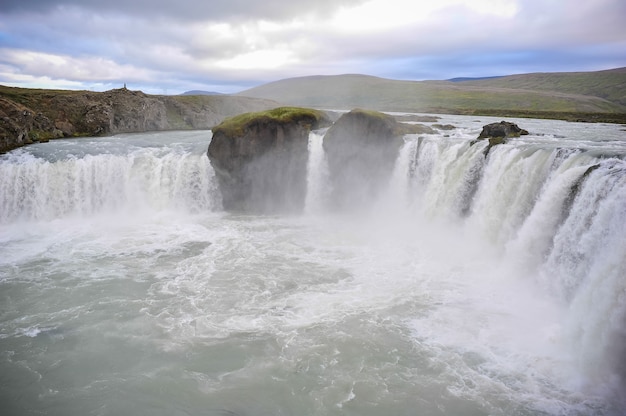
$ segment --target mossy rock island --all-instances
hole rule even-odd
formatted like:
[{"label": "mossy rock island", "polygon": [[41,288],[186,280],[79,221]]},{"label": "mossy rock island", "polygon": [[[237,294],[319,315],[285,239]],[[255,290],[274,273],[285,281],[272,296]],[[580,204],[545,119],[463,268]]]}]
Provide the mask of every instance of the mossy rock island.
[{"label": "mossy rock island", "polygon": [[516,138],[530,133],[526,130],[521,128],[515,123],[504,121],[486,124],[477,138],[471,143],[474,144],[480,140],[488,140],[489,144],[485,150],[485,155],[487,155],[492,147],[497,145],[506,143],[508,138]]},{"label": "mossy rock island", "polygon": [[324,112],[312,109],[293,107],[281,107],[266,111],[246,113],[227,119],[213,129],[213,136],[208,149],[208,155],[216,174],[222,195],[224,209],[232,211],[262,213],[298,212],[304,208],[306,193],[306,179],[308,155],[308,139],[310,131],[328,126],[330,121]]}]

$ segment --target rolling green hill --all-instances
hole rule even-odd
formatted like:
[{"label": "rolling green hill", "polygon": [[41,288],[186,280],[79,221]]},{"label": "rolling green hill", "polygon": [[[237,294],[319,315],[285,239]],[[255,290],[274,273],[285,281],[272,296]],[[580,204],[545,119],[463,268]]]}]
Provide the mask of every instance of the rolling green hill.
[{"label": "rolling green hill", "polygon": [[620,68],[605,71],[587,72],[555,73],[540,73],[524,74],[480,80],[464,81],[462,85],[478,87],[497,88],[510,88],[540,91],[555,91],[570,94],[579,94],[598,97],[626,106],[626,68]]},{"label": "rolling green hill", "polygon": [[313,76],[287,79],[266,84],[238,93],[243,96],[271,99],[285,104],[323,108],[345,108],[363,107],[385,111],[403,111],[472,114],[499,114],[503,112],[515,115],[536,117],[541,115],[553,118],[579,118],[586,114],[615,114],[626,115],[626,68],[616,70],[581,73],[530,74],[488,79],[457,82],[445,81],[405,81],[385,79],[364,75]]}]

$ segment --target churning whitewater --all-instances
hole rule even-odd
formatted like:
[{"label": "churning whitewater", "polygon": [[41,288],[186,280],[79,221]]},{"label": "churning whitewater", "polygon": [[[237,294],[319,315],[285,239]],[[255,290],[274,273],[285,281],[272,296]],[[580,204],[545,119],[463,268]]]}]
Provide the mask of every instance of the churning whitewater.
[{"label": "churning whitewater", "polygon": [[626,413],[626,134],[620,126],[539,120],[514,120],[531,134],[488,149],[486,142],[473,143],[483,125],[494,119],[443,115],[441,122],[453,124],[457,129],[429,135],[407,135],[389,184],[376,201],[350,212],[332,212],[323,131],[310,134],[306,206],[302,215],[276,216],[223,213],[217,180],[205,152],[212,132],[174,132],[54,141],[22,148],[0,156],[0,401],[3,415],[441,415],[620,415]]}]

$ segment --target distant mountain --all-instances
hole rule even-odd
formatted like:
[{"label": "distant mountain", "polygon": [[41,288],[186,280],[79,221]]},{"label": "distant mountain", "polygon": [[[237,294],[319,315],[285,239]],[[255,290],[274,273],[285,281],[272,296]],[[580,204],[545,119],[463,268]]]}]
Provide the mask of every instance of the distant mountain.
[{"label": "distant mountain", "polygon": [[224,94],[217,92],[213,92],[198,90],[190,90],[192,91],[187,91],[179,95],[224,95]]},{"label": "distant mountain", "polygon": [[349,109],[359,107],[389,111],[477,114],[523,113],[534,114],[543,112],[566,113],[611,113],[626,114],[626,68],[607,71],[576,73],[528,74],[470,80],[460,82],[444,81],[403,81],[380,78],[366,75],[351,74],[331,76],[313,76],[285,79],[243,91],[237,95],[270,99],[284,104],[323,108]]},{"label": "distant mountain", "polygon": [[500,78],[503,76],[491,76],[487,77],[458,77],[449,79],[446,81],[455,82],[463,82],[472,81],[483,80]]}]

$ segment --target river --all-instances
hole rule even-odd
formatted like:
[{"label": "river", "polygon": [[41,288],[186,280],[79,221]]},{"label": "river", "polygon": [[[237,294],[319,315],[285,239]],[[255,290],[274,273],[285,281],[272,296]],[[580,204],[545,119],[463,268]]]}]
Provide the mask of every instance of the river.
[{"label": "river", "polygon": [[485,123],[497,120],[486,117],[441,116],[457,128],[431,135],[407,135],[388,188],[378,199],[354,212],[331,212],[328,208],[328,172],[322,146],[323,132],[311,132],[306,209],[298,215],[248,215],[223,212],[216,178],[206,155],[211,131],[149,133],[54,141],[21,148],[0,156],[0,406],[2,415],[187,415],[244,416],[277,415],[620,415],[626,412],[626,134],[622,126],[541,120],[513,120],[531,134],[492,148],[485,158],[486,142],[470,145]]}]

